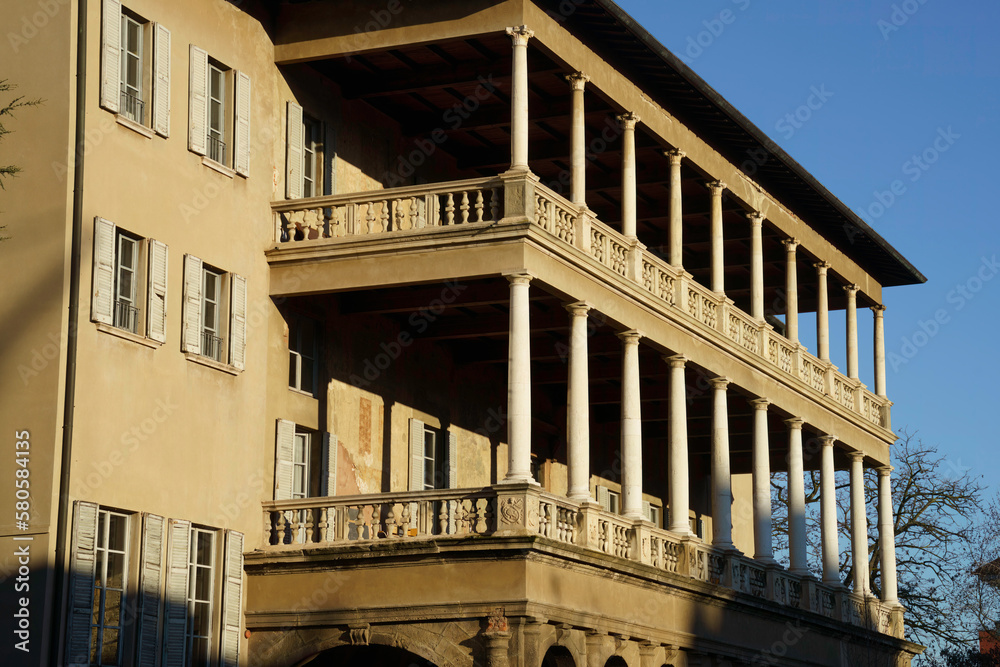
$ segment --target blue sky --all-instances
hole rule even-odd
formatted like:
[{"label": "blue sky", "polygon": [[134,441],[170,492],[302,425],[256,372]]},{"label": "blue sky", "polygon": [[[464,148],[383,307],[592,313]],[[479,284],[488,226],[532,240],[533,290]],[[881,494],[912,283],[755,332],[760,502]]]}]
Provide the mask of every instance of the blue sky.
[{"label": "blue sky", "polygon": [[[711,0],[697,3],[660,0],[619,0],[620,5],[876,230],[929,278],[925,285],[885,289],[888,396],[895,402],[892,426],[918,432],[923,441],[938,445],[951,470],[973,469],[995,493],[1000,491],[1000,451],[997,432],[1000,324],[1000,227],[987,204],[1000,174],[1000,40],[996,40],[1000,3],[968,0],[842,0],[819,2],[778,0]],[[860,311],[861,379],[872,387],[871,314]],[[833,361],[844,369],[843,334],[834,336]],[[832,317],[831,329],[842,332],[843,317]],[[803,341],[809,344],[815,334],[802,330]]]}]

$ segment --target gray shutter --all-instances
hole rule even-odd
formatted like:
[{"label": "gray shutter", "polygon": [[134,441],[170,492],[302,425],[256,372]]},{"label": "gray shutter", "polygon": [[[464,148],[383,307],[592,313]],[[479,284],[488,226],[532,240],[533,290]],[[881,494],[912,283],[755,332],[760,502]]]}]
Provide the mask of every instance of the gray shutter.
[{"label": "gray shutter", "polygon": [[409,491],[420,491],[424,489],[424,423],[420,420],[412,418],[409,421],[409,446],[410,454],[409,487]]},{"label": "gray shutter", "polygon": [[610,511],[610,498],[609,489],[606,487],[601,485],[597,485],[596,488],[597,501],[604,511]]},{"label": "gray shutter", "polygon": [[453,432],[449,430],[447,434],[446,469],[446,487],[452,489],[458,488],[458,442],[457,435]]},{"label": "gray shutter", "polygon": [[235,71],[235,96],[234,147],[234,168],[237,173],[244,176],[249,176],[250,166],[250,127],[251,105],[251,83],[250,78],[245,72]]},{"label": "gray shutter", "polygon": [[321,477],[321,486],[320,495],[325,497],[335,495],[336,491],[337,469],[338,439],[336,435],[327,432],[323,434],[322,466]]},{"label": "gray shutter", "polygon": [[239,662],[240,633],[242,612],[242,588],[244,535],[236,531],[227,531],[223,577],[224,587],[222,617],[222,629],[220,663],[221,667],[237,667]]},{"label": "gray shutter", "polygon": [[141,555],[138,648],[139,664],[155,666],[158,649],[158,639],[163,561],[164,531],[164,517],[148,513],[144,518]]},{"label": "gray shutter", "polygon": [[291,101],[287,101],[287,115],[286,128],[287,136],[286,159],[286,198],[291,199],[301,198],[303,194],[303,169],[304,147],[303,118],[303,110],[301,106]]},{"label": "gray shutter", "polygon": [[184,298],[183,312],[182,351],[189,352],[195,354],[201,354],[201,325],[203,266],[203,261],[192,255],[185,255],[184,268]]},{"label": "gray shutter", "polygon": [[155,23],[153,27],[154,37],[152,124],[154,131],[164,137],[168,137],[170,132],[170,54],[171,32],[161,24]]},{"label": "gray shutter", "polygon": [[94,234],[92,312],[92,321],[108,324],[113,324],[114,298],[115,245],[116,231],[115,224],[98,216],[95,220]]},{"label": "gray shutter", "polygon": [[642,503],[642,509],[643,515],[647,521],[652,521],[652,513],[651,504],[649,501],[643,500]]},{"label": "gray shutter", "polygon": [[167,245],[151,238],[148,243],[149,247],[148,260],[148,277],[147,334],[148,338],[163,343],[166,339],[166,322],[168,251]]},{"label": "gray shutter", "polygon": [[189,80],[189,149],[200,155],[206,155],[207,150],[208,96],[208,55],[206,51],[191,44],[190,49]]},{"label": "gray shutter", "polygon": [[240,370],[245,370],[246,326],[247,296],[246,279],[238,274],[231,274],[231,288],[230,292],[231,316],[229,335],[230,348],[229,355],[229,364]]},{"label": "gray shutter", "polygon": [[186,654],[187,601],[189,576],[189,557],[191,533],[190,522],[182,520],[170,520],[168,526],[168,542],[163,633],[163,655],[161,667],[184,667]]},{"label": "gray shutter", "polygon": [[289,500],[291,496],[293,485],[293,468],[294,448],[295,426],[294,422],[278,419],[276,431],[275,478],[274,500]]},{"label": "gray shutter", "polygon": [[95,576],[98,517],[99,508],[98,504],[76,501],[75,506],[70,565],[70,594],[66,652],[66,659],[69,664],[89,665],[91,622]]},{"label": "gray shutter", "polygon": [[110,111],[118,113],[120,105],[121,68],[120,63],[121,37],[121,0],[103,0],[103,16],[101,74],[100,106]]}]

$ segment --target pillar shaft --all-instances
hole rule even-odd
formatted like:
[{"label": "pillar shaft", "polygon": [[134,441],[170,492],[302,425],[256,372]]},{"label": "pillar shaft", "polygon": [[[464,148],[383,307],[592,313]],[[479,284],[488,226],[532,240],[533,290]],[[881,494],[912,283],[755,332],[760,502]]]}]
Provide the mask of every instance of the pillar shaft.
[{"label": "pillar shaft", "polygon": [[670,264],[679,269],[683,268],[683,216],[681,176],[681,163],[685,153],[679,150],[670,150],[665,153],[669,160],[670,166],[670,193],[669,226],[670,241],[669,258]]},{"label": "pillar shaft", "polygon": [[789,430],[788,478],[788,507],[790,571],[797,574],[808,574],[805,505],[802,435],[803,420],[796,418],[785,420]]},{"label": "pillar shaft", "polygon": [[724,266],[724,235],[722,209],[722,196],[727,184],[720,181],[708,184],[711,194],[711,289],[718,294],[724,294],[725,289]]},{"label": "pillar shaft", "polygon": [[863,454],[859,452],[850,453],[851,460],[850,481],[851,515],[852,559],[854,566],[854,591],[859,594],[866,594],[870,593],[869,582],[869,571],[867,523],[864,482]]},{"label": "pillar shaft", "polygon": [[631,518],[642,518],[642,446],[640,396],[639,346],[640,334],[634,330],[619,334],[623,344],[621,439],[622,471],[622,515]]},{"label": "pillar shaft", "polygon": [[732,534],[732,495],[730,465],[730,452],[727,395],[727,388],[730,382],[728,378],[716,378],[711,381],[713,389],[713,406],[711,480],[712,488],[713,546],[724,549],[733,549]]},{"label": "pillar shaft", "polygon": [[583,303],[575,303],[567,306],[571,319],[569,362],[567,426],[568,470],[568,498],[580,501],[591,500],[589,485],[590,472],[589,429],[589,386],[587,322],[590,305]]},{"label": "pillar shaft", "polygon": [[586,206],[585,195],[586,149],[585,116],[585,86],[590,77],[580,72],[566,76],[572,87],[572,118],[571,141],[571,201],[580,206]]},{"label": "pillar shaft", "polygon": [[763,214],[757,212],[753,212],[748,215],[751,225],[751,314],[757,321],[764,321],[764,287],[762,233]]},{"label": "pillar shaft", "polygon": [[511,150],[512,154],[511,169],[528,169],[528,78],[527,43],[534,33],[525,26],[507,28],[507,32],[513,41],[511,109]]},{"label": "pillar shaft", "polygon": [[879,504],[878,508],[879,534],[879,543],[881,558],[882,586],[882,601],[889,603],[898,603],[896,561],[894,539],[894,523],[891,484],[891,473],[893,469],[890,465],[878,468],[879,480]]},{"label": "pillar shaft", "polygon": [[875,376],[875,394],[881,397],[887,397],[886,386],[884,320],[885,305],[872,306],[874,317],[874,354]]},{"label": "pillar shaft", "polygon": [[792,343],[799,343],[798,330],[798,306],[796,250],[799,244],[797,239],[792,238],[785,241],[786,255],[786,336]]},{"label": "pillar shaft", "polygon": [[836,484],[834,462],[834,443],[837,437],[828,435],[821,438],[822,448],[821,475],[821,531],[823,578],[824,583],[834,584],[840,582],[839,565],[839,548],[836,500]]},{"label": "pillar shaft", "polygon": [[860,287],[855,284],[844,286],[847,301],[846,316],[846,331],[847,365],[848,377],[852,379],[858,379],[859,375],[858,360],[858,334],[857,311],[857,293]]},{"label": "pillar shaft", "polygon": [[823,361],[830,361],[829,342],[829,312],[827,275],[830,264],[825,262],[814,264],[817,270],[818,284],[817,331],[817,345],[819,358]]},{"label": "pillar shaft", "polygon": [[617,116],[623,130],[622,145],[622,233],[628,238],[636,238],[636,209],[637,185],[635,151],[635,128],[640,118],[632,112]]},{"label": "pillar shaft", "polygon": [[751,402],[754,408],[752,467],[754,533],[755,549],[754,559],[768,563],[773,562],[771,488],[770,481],[770,459],[767,411],[770,401],[762,397]]},{"label": "pillar shaft", "polygon": [[532,276],[522,274],[506,276],[510,283],[510,314],[508,381],[508,433],[509,463],[504,482],[534,482],[530,470],[531,436],[530,330],[529,313],[529,284]]},{"label": "pillar shaft", "polygon": [[669,391],[668,440],[668,462],[670,517],[670,531],[684,535],[690,535],[689,506],[688,439],[687,440],[685,371],[686,358],[680,355],[666,358],[670,366]]}]

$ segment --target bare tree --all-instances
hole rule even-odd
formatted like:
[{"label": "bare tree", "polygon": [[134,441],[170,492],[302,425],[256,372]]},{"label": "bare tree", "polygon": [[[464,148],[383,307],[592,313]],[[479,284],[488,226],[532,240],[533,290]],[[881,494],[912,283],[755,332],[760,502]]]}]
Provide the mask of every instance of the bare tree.
[{"label": "bare tree", "polygon": [[[13,131],[7,128],[5,124],[6,117],[14,118],[14,112],[20,108],[35,106],[41,104],[40,99],[27,100],[22,96],[17,96],[0,108],[0,140]],[[0,190],[6,190],[5,179],[14,177],[23,170],[15,164],[6,164],[0,163]],[[17,87],[5,79],[0,79],[0,94],[13,91]],[[2,235],[2,231],[5,227],[0,224],[0,241],[9,238]]]}]

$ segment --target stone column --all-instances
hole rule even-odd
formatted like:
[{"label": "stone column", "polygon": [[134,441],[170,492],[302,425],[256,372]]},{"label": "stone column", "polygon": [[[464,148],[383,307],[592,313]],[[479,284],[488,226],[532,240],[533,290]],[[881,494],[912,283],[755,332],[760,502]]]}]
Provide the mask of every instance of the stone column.
[{"label": "stone column", "polygon": [[635,147],[635,128],[640,119],[636,114],[630,112],[617,116],[623,132],[622,143],[622,233],[630,239],[636,239],[636,209],[637,187]]},{"label": "stone column", "polygon": [[803,420],[798,418],[784,420],[789,430],[788,479],[788,509],[790,572],[797,574],[808,574],[805,504],[802,435]]},{"label": "stone column", "polygon": [[821,479],[821,527],[822,561],[823,571],[822,578],[824,583],[835,584],[840,584],[839,563],[839,552],[836,495],[836,484],[834,462],[834,444],[837,436],[825,435],[820,438],[822,446]]},{"label": "stone column", "polygon": [[509,483],[534,482],[530,470],[531,434],[530,328],[529,315],[529,286],[532,276],[525,274],[507,275],[510,286],[510,314],[508,377],[508,436],[509,458],[508,471],[503,481]]},{"label": "stone column", "polygon": [[798,239],[792,238],[784,241],[786,253],[786,336],[790,342],[795,344],[799,343],[798,330],[798,306],[796,250],[799,244]]},{"label": "stone column", "polygon": [[566,77],[572,88],[572,119],[571,142],[571,189],[570,198],[573,203],[582,207],[586,207],[585,188],[586,153],[585,110],[585,85],[589,81],[589,77],[581,72],[577,72]]},{"label": "stone column", "polygon": [[668,530],[683,535],[690,535],[689,502],[688,446],[686,416],[686,390],[684,369],[687,359],[682,354],[664,358],[670,365],[669,389],[668,460],[670,525]]},{"label": "stone column", "polygon": [[681,163],[685,153],[679,150],[670,150],[665,152],[670,164],[670,197],[669,220],[669,236],[670,240],[669,257],[669,263],[678,270],[683,269],[683,219],[681,175]]},{"label": "stone column", "polygon": [[878,509],[879,543],[881,558],[882,584],[882,599],[884,603],[898,604],[896,561],[894,539],[894,521],[892,500],[891,479],[892,466],[882,466],[877,469],[879,476],[879,504]]},{"label": "stone column", "polygon": [[711,469],[713,530],[712,546],[731,551],[735,548],[732,541],[732,494],[730,468],[730,450],[728,420],[727,389],[730,382],[729,378],[721,377],[710,381],[713,388],[713,413],[711,446],[712,450]]},{"label": "stone column", "polygon": [[860,288],[854,283],[843,287],[847,299],[846,320],[847,371],[850,379],[859,379],[858,358],[858,337],[857,314],[857,293]]},{"label": "stone column", "polygon": [[853,452],[849,454],[851,462],[850,479],[852,558],[854,569],[854,593],[869,595],[869,572],[866,505],[865,500],[863,454],[859,452]]},{"label": "stone column", "polygon": [[886,389],[885,352],[884,333],[884,314],[886,307],[883,305],[872,306],[874,317],[874,355],[875,377],[875,394],[884,398],[887,396]]},{"label": "stone column", "polygon": [[725,287],[724,266],[724,236],[722,206],[722,196],[727,184],[717,181],[708,184],[711,194],[711,289],[719,295],[724,295]]},{"label": "stone column", "polygon": [[819,262],[814,265],[818,273],[817,341],[818,355],[822,361],[830,361],[829,346],[829,325],[827,273],[831,265],[826,262]]},{"label": "stone column", "polygon": [[751,226],[751,314],[759,323],[764,321],[764,282],[763,267],[762,226],[764,215],[755,211],[748,214]]},{"label": "stone column", "polygon": [[528,170],[528,77],[527,48],[528,40],[535,35],[532,31],[523,25],[507,28],[507,34],[512,38],[513,46],[511,108],[511,145],[512,151],[511,170]]},{"label": "stone column", "polygon": [[622,472],[622,515],[629,518],[637,519],[643,517],[642,504],[642,444],[640,398],[639,351],[640,332],[628,331],[618,334],[623,343],[621,438]]},{"label": "stone column", "polygon": [[589,387],[587,319],[590,308],[589,304],[579,302],[565,306],[571,317],[569,361],[567,428],[568,468],[568,498],[579,501],[591,501],[589,485],[590,476],[589,425]]},{"label": "stone column", "polygon": [[770,401],[764,397],[750,401],[754,411],[752,455],[752,470],[755,559],[769,564],[774,562],[771,533],[772,533],[772,518],[770,472],[770,458],[767,411]]}]

